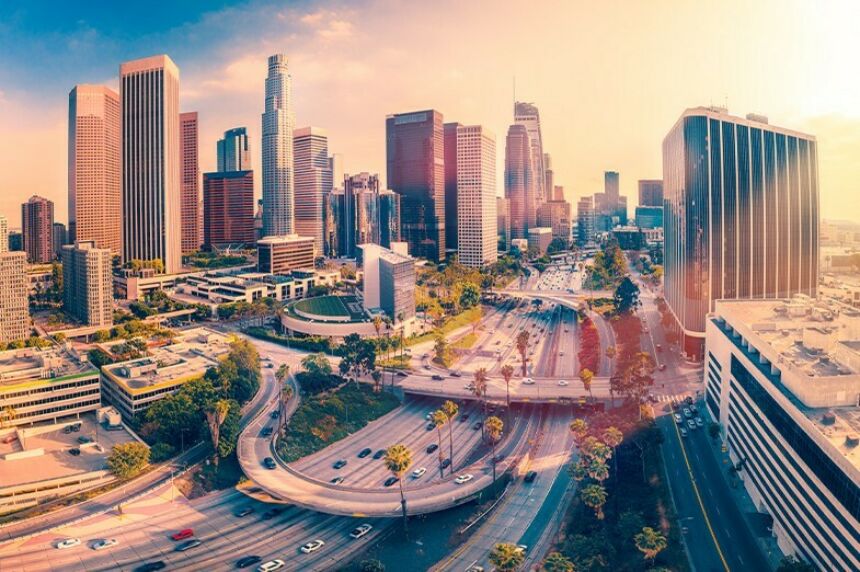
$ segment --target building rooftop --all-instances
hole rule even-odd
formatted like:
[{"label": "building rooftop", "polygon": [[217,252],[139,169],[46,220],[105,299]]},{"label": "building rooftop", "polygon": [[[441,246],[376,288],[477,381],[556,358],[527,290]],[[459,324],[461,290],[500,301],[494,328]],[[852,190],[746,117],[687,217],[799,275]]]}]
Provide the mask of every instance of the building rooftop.
[{"label": "building rooftop", "polygon": [[99,373],[85,359],[81,359],[74,353],[63,348],[52,347],[44,350],[33,348],[16,349],[0,352],[0,392],[7,391],[27,386],[47,384],[77,376],[93,375]]},{"label": "building rooftop", "polygon": [[257,244],[273,245],[278,244],[285,244],[295,242],[313,241],[314,237],[302,236],[295,234],[288,234],[290,235],[272,236],[263,238],[257,241]]}]

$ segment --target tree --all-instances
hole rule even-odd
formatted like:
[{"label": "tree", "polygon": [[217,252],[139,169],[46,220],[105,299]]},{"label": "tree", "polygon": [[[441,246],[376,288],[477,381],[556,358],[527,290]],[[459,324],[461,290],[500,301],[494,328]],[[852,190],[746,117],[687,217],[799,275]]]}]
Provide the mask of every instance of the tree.
[{"label": "tree", "polygon": [[451,462],[450,467],[451,474],[453,474],[454,468],[453,441],[453,421],[459,412],[459,407],[454,401],[446,400],[441,407],[441,411],[444,412],[448,420],[449,449]]},{"label": "tree", "polygon": [[407,530],[407,504],[404,492],[402,475],[407,471],[412,464],[412,453],[404,444],[397,444],[387,448],[384,458],[384,462],[386,467],[398,480],[400,491],[404,530]]},{"label": "tree", "polygon": [[330,376],[332,373],[332,368],[328,358],[322,352],[308,355],[302,359],[301,363],[302,367],[308,375],[319,378],[324,378]]},{"label": "tree", "polygon": [[589,394],[591,397],[592,393],[591,386],[594,374],[589,368],[584,368],[579,372],[579,376],[584,388]]},{"label": "tree", "polygon": [[380,383],[382,379],[382,371],[378,369],[373,369],[370,373],[372,379],[374,383],[374,392],[380,392]]},{"label": "tree", "polygon": [[279,404],[280,413],[279,417],[280,429],[283,435],[285,433],[287,425],[287,417],[288,405],[294,394],[293,386],[287,381],[280,383]]},{"label": "tree", "polygon": [[440,476],[442,478],[444,470],[442,466],[443,460],[442,437],[442,427],[448,423],[449,419],[446,413],[442,409],[434,411],[431,415],[431,420],[434,424],[437,431],[439,449],[438,456]]},{"label": "tree", "polygon": [[543,570],[546,572],[575,572],[575,566],[571,560],[559,552],[552,552],[547,556],[542,565]]},{"label": "tree", "polygon": [[497,543],[490,552],[489,559],[497,571],[502,572],[512,572],[516,570],[523,564],[525,557],[524,551],[513,544],[507,543]]},{"label": "tree", "polygon": [[115,445],[112,449],[107,461],[107,465],[109,470],[120,479],[126,479],[131,478],[139,474],[149,464],[150,450],[145,444],[134,441]]},{"label": "tree", "polygon": [[507,410],[510,411],[510,394],[509,390],[510,382],[513,376],[514,372],[514,368],[509,364],[505,364],[501,369],[501,374],[505,380],[506,388],[506,402]]},{"label": "tree", "polygon": [[[617,448],[623,441],[623,434],[620,430],[613,426],[610,426],[605,429],[602,435],[603,440],[606,445],[612,448],[613,452],[613,456],[617,456]],[[614,463],[614,467],[617,475],[617,463]]]},{"label": "tree", "polygon": [[339,350],[342,359],[339,365],[340,372],[344,375],[351,375],[357,378],[364,373],[372,371],[375,367],[376,353],[376,346],[371,340],[362,339],[359,335],[354,333],[346,336]]},{"label": "tree", "polygon": [[214,463],[217,468],[219,462],[219,451],[220,433],[221,427],[225,420],[229,411],[230,405],[228,401],[224,399],[220,399],[212,404],[209,408],[204,411],[209,429],[214,451]]},{"label": "tree", "polygon": [[605,517],[602,509],[606,501],[607,497],[606,490],[602,485],[596,484],[589,484],[581,489],[581,498],[584,503],[595,511],[595,514],[598,520],[602,520]]},{"label": "tree", "polygon": [[613,358],[617,355],[617,351],[615,347],[610,345],[606,348],[605,353],[606,357],[610,359],[615,359]]},{"label": "tree", "polygon": [[486,431],[486,435],[490,441],[492,449],[493,486],[494,494],[496,491],[496,445],[502,435],[504,425],[501,419],[495,416],[490,416],[484,423],[484,427]]},{"label": "tree", "polygon": [[606,461],[599,458],[593,458],[588,462],[587,469],[587,473],[590,478],[601,483],[609,477],[609,470]]},{"label": "tree", "polygon": [[645,559],[653,561],[659,553],[666,548],[668,544],[665,535],[661,532],[647,526],[642,528],[642,531],[634,536],[635,547],[643,553]]},{"label": "tree", "polygon": [[629,276],[625,276],[616,289],[613,296],[617,314],[626,314],[635,308],[640,305],[639,297],[640,293],[638,286],[631,280]]},{"label": "tree", "polygon": [[381,331],[383,323],[382,319],[378,314],[374,316],[372,323],[374,328],[376,332],[377,337],[381,336]]},{"label": "tree", "polygon": [[[474,372],[473,391],[475,395],[479,400],[482,413],[482,422],[486,419],[485,398],[487,390],[487,376],[485,368],[480,368]],[[482,423],[482,437],[484,434],[484,429]]]},{"label": "tree", "polygon": [[529,333],[525,330],[521,330],[516,337],[516,348],[520,355],[522,364],[522,375],[527,376],[527,354],[529,338]]},{"label": "tree", "polygon": [[619,536],[622,542],[627,542],[633,540],[635,535],[641,531],[645,524],[641,513],[633,510],[626,510],[619,515],[617,528]]},{"label": "tree", "polygon": [[588,427],[587,422],[583,419],[576,419],[570,423],[569,428],[574,437],[574,441],[577,446],[579,446],[588,433]]},{"label": "tree", "polygon": [[714,422],[710,422],[708,426],[708,433],[712,440],[716,440],[720,433],[720,427],[719,423]]},{"label": "tree", "polygon": [[359,564],[359,572],[385,572],[386,568],[382,562],[376,559],[364,559]]},{"label": "tree", "polygon": [[449,348],[447,342],[442,334],[438,334],[435,336],[434,351],[434,361],[442,365],[447,367],[450,361],[449,358]]},{"label": "tree", "polygon": [[6,405],[0,412],[0,429],[8,426],[12,426],[14,420],[17,416],[16,410],[10,405]]},{"label": "tree", "polygon": [[462,309],[465,310],[473,307],[480,303],[480,288],[470,281],[463,284],[463,285],[459,298],[459,304]]},{"label": "tree", "polygon": [[815,572],[815,566],[809,563],[798,560],[796,556],[790,555],[782,559],[776,572]]}]

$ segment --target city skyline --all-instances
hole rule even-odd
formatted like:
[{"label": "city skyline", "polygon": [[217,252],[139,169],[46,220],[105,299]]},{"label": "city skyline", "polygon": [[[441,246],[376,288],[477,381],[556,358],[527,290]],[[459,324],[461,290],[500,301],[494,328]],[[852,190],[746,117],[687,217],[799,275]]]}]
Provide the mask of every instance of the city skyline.
[{"label": "city skyline", "polygon": [[[42,194],[57,204],[56,220],[67,220],[64,192],[67,120],[60,97],[80,82],[118,87],[117,66],[121,61],[167,52],[183,70],[182,111],[197,110],[200,114],[201,171],[215,171],[214,143],[230,127],[246,124],[253,149],[260,141],[259,119],[266,56],[283,51],[290,60],[298,125],[319,125],[329,131],[331,149],[344,155],[347,171],[384,172],[384,115],[415,109],[437,108],[446,116],[504,133],[510,121],[515,76],[518,100],[533,102],[541,109],[543,147],[553,153],[555,182],[564,185],[568,202],[600,190],[603,170],[621,172],[621,194],[635,198],[636,181],[660,175],[660,144],[666,128],[683,109],[711,103],[728,106],[738,116],[754,111],[768,115],[773,122],[817,135],[821,145],[822,217],[860,218],[849,196],[859,168],[850,158],[860,148],[854,104],[860,89],[855,79],[842,77],[834,63],[858,41],[847,34],[821,33],[825,24],[851,21],[858,7],[830,5],[817,15],[795,9],[769,27],[768,37],[795,36],[791,54],[774,63],[772,50],[760,50],[766,39],[740,41],[711,53],[705,46],[675,57],[666,41],[644,37],[634,25],[637,18],[652,22],[649,32],[701,33],[703,41],[696,45],[719,45],[713,31],[695,29],[692,12],[679,9],[674,21],[660,22],[658,7],[650,11],[634,6],[620,13],[607,6],[581,14],[578,6],[552,8],[563,15],[576,15],[570,26],[583,26],[583,34],[568,34],[578,39],[559,39],[558,25],[546,20],[546,34],[511,58],[497,41],[488,42],[463,62],[452,53],[461,43],[445,48],[427,65],[438,81],[428,83],[409,75],[383,95],[358,95],[353,85],[382,78],[390,68],[418,53],[402,41],[394,55],[379,47],[362,60],[349,53],[351,43],[381,28],[385,16],[374,1],[348,9],[332,2],[286,9],[266,3],[253,2],[200,14],[183,8],[161,21],[141,21],[141,35],[117,51],[100,49],[97,56],[57,71],[53,60],[37,68],[24,65],[42,48],[32,35],[54,26],[59,37],[67,38],[76,55],[115,44],[104,19],[85,12],[66,28],[49,18],[32,30],[24,25],[12,32],[0,31],[10,56],[0,66],[0,126],[16,140],[1,143],[0,166],[32,165],[38,156],[43,177],[29,183],[24,196],[4,192],[0,209],[14,227],[18,205],[30,194]],[[573,60],[577,85],[576,97],[560,97],[568,83],[547,63],[529,67],[537,50],[570,50],[573,54],[590,35],[602,30],[612,40],[620,29],[635,36],[603,52],[600,65]],[[714,68],[666,94],[651,98],[665,72],[646,61],[641,70],[632,69],[629,45],[649,41],[654,62],[662,56],[679,66],[701,60]],[[223,29],[229,21],[260,24],[259,37],[236,42],[232,28],[216,40],[181,42],[179,31]],[[510,25],[499,21],[513,9],[505,3],[478,33],[496,35]],[[537,23],[551,8],[542,4],[519,20],[531,34],[537,34]],[[0,187],[21,188],[22,169],[1,168]],[[745,13],[752,24],[766,17],[771,6],[761,4]],[[418,8],[386,3],[393,15],[425,14]],[[344,60],[344,74],[325,74],[327,61]],[[466,23],[482,16],[477,8],[466,7],[457,12]],[[754,61],[740,69],[731,64],[741,53],[751,53]],[[712,15],[719,21],[730,19],[737,10],[733,6]],[[640,97],[631,97],[625,87],[637,81],[643,90]],[[478,73],[486,61],[506,62]],[[27,23],[37,11],[14,14]],[[813,87],[818,83],[832,86],[824,95]],[[501,181],[503,163],[497,156],[497,179]],[[260,170],[260,153],[254,153],[254,170]],[[497,50],[499,58],[489,59],[489,49]],[[262,22],[268,8],[272,23]],[[637,116],[636,130],[626,127]],[[87,37],[76,26],[93,31]],[[617,29],[605,27],[616,18]]]}]

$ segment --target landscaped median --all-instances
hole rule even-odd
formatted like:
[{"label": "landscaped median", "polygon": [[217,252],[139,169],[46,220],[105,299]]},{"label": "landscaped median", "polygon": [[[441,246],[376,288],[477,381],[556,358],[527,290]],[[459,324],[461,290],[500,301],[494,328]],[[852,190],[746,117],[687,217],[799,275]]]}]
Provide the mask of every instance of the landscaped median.
[{"label": "landscaped median", "polygon": [[439,334],[445,335],[457,329],[468,325],[478,321],[482,318],[482,310],[481,306],[476,306],[447,319],[442,326],[424,334],[410,337],[405,340],[405,346],[411,346],[423,342],[431,341]]}]

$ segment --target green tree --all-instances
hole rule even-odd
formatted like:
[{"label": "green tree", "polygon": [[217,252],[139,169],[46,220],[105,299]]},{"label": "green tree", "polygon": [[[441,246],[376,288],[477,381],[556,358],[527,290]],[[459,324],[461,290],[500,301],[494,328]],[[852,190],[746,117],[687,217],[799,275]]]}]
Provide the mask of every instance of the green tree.
[{"label": "green tree", "polygon": [[446,416],[448,420],[449,449],[451,462],[450,467],[451,474],[453,474],[454,468],[453,439],[453,422],[459,412],[459,407],[454,401],[446,400],[442,405],[440,409]]},{"label": "green tree", "polygon": [[473,307],[480,303],[480,290],[478,286],[471,282],[465,282],[463,285],[459,298],[459,304],[463,310],[465,310]]},{"label": "green tree", "polygon": [[449,419],[446,413],[442,409],[434,411],[431,415],[431,422],[434,424],[437,431],[438,443],[439,448],[438,451],[438,465],[441,478],[445,472],[442,465],[444,456],[443,454],[442,433],[442,427],[448,423]]},{"label": "green tree", "polygon": [[209,406],[204,412],[208,425],[214,453],[214,463],[217,468],[219,459],[218,451],[220,442],[220,434],[221,426],[226,419],[229,409],[229,402],[224,399],[220,399]]},{"label": "green tree", "polygon": [[502,375],[506,385],[506,406],[508,411],[510,411],[510,390],[509,392],[510,382],[514,373],[514,368],[509,364],[505,364],[501,369],[501,375]]},{"label": "green tree", "polygon": [[107,465],[109,470],[120,479],[126,479],[131,478],[139,474],[149,463],[150,452],[147,446],[138,442],[134,441],[115,445],[112,449],[107,461]]},{"label": "green tree", "polygon": [[542,565],[543,572],[575,572],[575,566],[571,560],[559,552],[551,552],[546,558]]},{"label": "green tree", "polygon": [[374,559],[364,559],[359,564],[359,572],[385,572],[386,569],[384,565],[380,560]]},{"label": "green tree", "polygon": [[659,553],[667,547],[668,543],[666,537],[662,532],[646,526],[642,528],[641,532],[634,536],[634,541],[638,550],[642,552],[646,560],[653,561]]},{"label": "green tree", "polygon": [[580,418],[572,421],[569,428],[574,437],[574,442],[578,447],[588,434],[588,425],[585,420]]},{"label": "green tree", "polygon": [[605,489],[602,485],[596,484],[590,484],[582,488],[580,496],[585,505],[593,509],[598,520],[603,520],[604,516],[603,510],[602,510],[607,498],[607,494]]},{"label": "green tree", "polygon": [[502,572],[514,572],[523,564],[525,557],[524,551],[515,545],[508,543],[497,543],[490,552],[489,559],[497,571]]},{"label": "green tree", "polygon": [[[482,414],[482,422],[486,419],[486,414],[485,399],[487,391],[487,374],[485,368],[480,368],[474,372],[473,388],[473,392],[479,401]],[[484,429],[482,424],[482,437],[484,434]]]},{"label": "green tree", "polygon": [[639,297],[640,293],[638,286],[631,280],[629,276],[625,276],[616,289],[613,296],[616,310],[618,314],[626,314],[635,308],[640,305]]},{"label": "green tree", "polygon": [[302,368],[310,375],[316,377],[327,377],[331,375],[333,370],[329,361],[325,354],[321,353],[310,354],[303,358],[301,362]]},{"label": "green tree", "polygon": [[504,426],[503,422],[498,416],[490,416],[484,423],[485,433],[491,444],[492,450],[493,484],[494,495],[496,491],[496,444],[501,438]]},{"label": "green tree", "polygon": [[449,346],[445,338],[442,334],[438,334],[435,336],[434,349],[434,361],[446,367],[450,363]]},{"label": "green tree", "polygon": [[529,333],[525,330],[520,331],[516,337],[516,348],[520,355],[522,366],[522,375],[527,376],[527,354],[529,339]]},{"label": "green tree", "polygon": [[815,572],[816,569],[814,565],[797,559],[797,557],[793,555],[788,555],[782,559],[776,572]]},{"label": "green tree", "polygon": [[584,368],[579,372],[579,376],[585,390],[592,396],[591,386],[594,374],[589,368]]},{"label": "green tree", "polygon": [[404,444],[397,444],[387,448],[384,458],[384,462],[386,467],[398,480],[400,492],[404,530],[407,530],[407,503],[404,492],[402,475],[409,469],[412,464],[412,453]]},{"label": "green tree", "polygon": [[627,542],[633,540],[635,535],[641,531],[645,525],[645,523],[641,513],[633,510],[628,510],[621,513],[618,519],[617,529],[618,535],[623,542]]},{"label": "green tree", "polygon": [[593,458],[589,460],[587,467],[587,473],[590,478],[601,483],[609,477],[609,470],[606,461],[598,458]]}]

